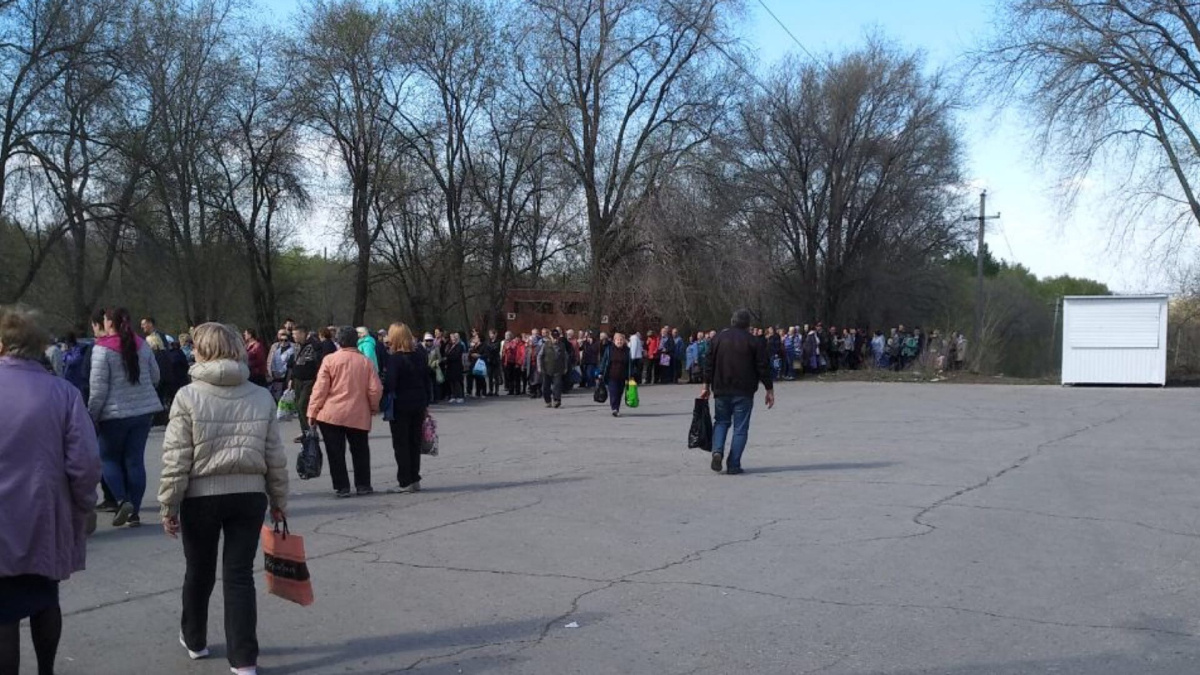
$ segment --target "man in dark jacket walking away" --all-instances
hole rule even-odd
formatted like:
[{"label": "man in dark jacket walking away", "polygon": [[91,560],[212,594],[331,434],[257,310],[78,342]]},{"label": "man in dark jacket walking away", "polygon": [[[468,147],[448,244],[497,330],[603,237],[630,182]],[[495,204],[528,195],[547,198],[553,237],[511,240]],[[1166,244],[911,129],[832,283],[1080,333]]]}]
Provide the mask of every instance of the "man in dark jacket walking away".
[{"label": "man in dark jacket walking away", "polygon": [[[289,369],[290,381],[289,388],[295,392],[295,403],[297,411],[306,411],[316,378],[325,352],[321,342],[317,341],[306,326],[297,326],[292,333],[297,345]],[[303,432],[309,431],[307,415],[302,413],[298,417]],[[300,443],[302,437],[295,440]]]},{"label": "man in dark jacket walking away", "polygon": [[761,381],[766,390],[766,404],[769,410],[775,404],[770,364],[765,341],[752,337],[748,330],[751,318],[747,309],[736,310],[732,318],[732,327],[725,329],[712,340],[704,369],[704,387],[700,397],[707,400],[711,393],[716,398],[711,469],[721,472],[726,437],[732,425],[733,433],[726,473],[730,475],[742,474],[741,460],[747,441],[754,396]]},{"label": "man in dark jacket walking away", "polygon": [[563,377],[567,372],[569,365],[568,347],[559,330],[555,329],[551,334],[551,339],[544,342],[537,356],[538,369],[541,374],[543,399],[547,408],[551,407],[553,398],[553,407],[557,408],[561,407],[563,384]]}]

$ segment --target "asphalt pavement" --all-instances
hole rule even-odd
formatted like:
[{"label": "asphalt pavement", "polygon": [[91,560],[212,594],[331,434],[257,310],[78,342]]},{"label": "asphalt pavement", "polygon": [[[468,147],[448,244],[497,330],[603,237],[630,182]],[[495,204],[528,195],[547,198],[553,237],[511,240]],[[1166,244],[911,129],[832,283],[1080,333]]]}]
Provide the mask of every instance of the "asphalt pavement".
[{"label": "asphalt pavement", "polygon": [[[767,411],[759,393],[742,476],[714,475],[707,454],[684,447],[696,388],[684,385],[643,387],[641,407],[616,420],[586,392],[569,395],[560,411],[509,397],[435,408],[441,431],[441,457],[426,458],[422,493],[335,500],[328,477],[292,482],[291,529],[306,540],[317,603],[305,609],[269,595],[259,579],[260,673],[723,674],[727,673],[952,674],[1179,674],[1200,672],[1200,469],[1200,389],[1113,389],[804,382],[780,384],[776,409]],[[88,569],[61,586],[66,625],[58,663],[61,674],[226,673],[219,583],[210,618],[211,660],[191,662],[176,641],[184,557],[179,542],[163,536],[154,506],[162,431],[157,431],[146,454],[152,478],[142,528],[113,530],[104,519],[89,545]],[[387,426],[378,421],[371,438],[373,482],[379,492],[396,483]],[[35,672],[29,649],[22,672]]]}]

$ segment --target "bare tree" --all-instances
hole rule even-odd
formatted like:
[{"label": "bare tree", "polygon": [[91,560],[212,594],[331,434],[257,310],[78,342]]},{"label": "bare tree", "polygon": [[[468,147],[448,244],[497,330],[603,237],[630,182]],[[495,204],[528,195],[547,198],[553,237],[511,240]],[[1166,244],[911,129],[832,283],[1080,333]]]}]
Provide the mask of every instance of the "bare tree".
[{"label": "bare tree", "polygon": [[[115,35],[108,36],[113,40],[105,49],[97,49],[95,60],[81,60],[66,72],[39,100],[45,127],[51,130],[29,146],[44,179],[38,183],[54,198],[56,216],[65,232],[62,249],[67,261],[63,271],[71,290],[73,317],[79,327],[87,326],[87,319],[105,291],[117,260],[120,242],[135,204],[144,196],[144,170],[121,152],[120,144],[144,138],[145,129],[128,127],[122,111],[125,87]],[[93,243],[101,245],[100,257],[93,262]],[[100,265],[98,273],[93,274],[92,263]]]},{"label": "bare tree", "polygon": [[407,74],[401,62],[394,14],[381,7],[369,7],[360,0],[318,1],[308,8],[291,49],[301,73],[300,87],[311,127],[334,147],[345,170],[350,193],[349,234],[355,250],[354,324],[363,323],[367,307],[372,250],[386,222],[374,216],[382,187],[391,181],[405,150],[406,140],[395,133]]},{"label": "bare tree", "polygon": [[281,42],[280,38],[263,40],[261,33],[245,38],[240,51],[244,56],[233,76],[235,85],[230,92],[223,115],[229,122],[227,134],[214,140],[220,144],[213,151],[221,186],[212,193],[213,205],[243,244],[249,269],[250,289],[259,327],[266,332],[279,324],[275,267],[281,241],[280,216],[287,207],[303,208],[309,200],[300,177],[302,163],[300,130],[303,122],[303,108],[291,94],[298,78],[298,68],[267,47]]},{"label": "bare tree", "polygon": [[628,215],[679,158],[708,142],[734,91],[725,77],[726,46],[733,44],[726,21],[737,4],[730,0],[610,0],[583,2],[568,0],[528,0],[536,14],[534,30],[541,40],[535,57],[523,66],[525,82],[535,95],[562,143],[561,158],[577,177],[586,203],[594,318],[598,318],[607,276],[620,260],[641,246]]},{"label": "bare tree", "polygon": [[[412,168],[395,173],[402,182],[394,182],[386,186],[376,203],[376,217],[384,226],[376,243],[376,256],[383,264],[382,279],[394,287],[400,297],[406,299],[412,326],[428,326],[430,321],[445,319],[443,314],[449,279],[445,272],[450,266],[445,264],[448,253],[439,236],[444,208],[444,195],[429,176]],[[418,164],[419,160],[409,157],[407,163]]]},{"label": "bare tree", "polygon": [[155,220],[145,234],[162,242],[183,299],[185,318],[192,325],[220,317],[226,276],[212,273],[230,250],[230,239],[220,211],[212,207],[219,199],[214,154],[228,128],[226,101],[232,94],[233,77],[237,71],[231,28],[234,18],[232,0],[203,0],[192,4],[176,0],[141,6],[135,20],[135,36],[129,56],[131,75],[139,89],[135,103],[143,107],[150,131],[145,146],[128,149],[149,171]]},{"label": "bare tree", "polygon": [[104,58],[110,45],[103,40],[105,29],[122,9],[120,3],[86,2],[68,2],[64,0],[11,0],[0,4],[0,183],[0,216],[16,224],[26,250],[25,262],[8,300],[18,300],[27,292],[45,262],[78,223],[56,208],[48,220],[33,210],[40,198],[34,194],[14,210],[9,193],[13,177],[21,176],[32,189],[44,178],[42,161],[46,156],[37,146],[61,143],[61,135],[79,131],[67,115],[60,114],[68,88],[76,99],[85,95],[79,90],[94,85],[81,83],[86,77],[80,71],[88,64]]},{"label": "bare tree", "polygon": [[1200,18],[1197,3],[1179,0],[1006,0],[996,36],[976,56],[977,67],[987,75],[986,86],[1004,96],[1016,95],[1040,129],[1038,144],[1045,157],[1054,157],[1066,175],[1062,185],[1073,198],[1097,162],[1106,162],[1129,176],[1120,189],[1136,216],[1149,209],[1166,208],[1171,226],[1189,222],[1200,226],[1200,196],[1196,182],[1200,164],[1200,130],[1197,126],[1197,104],[1200,100]]},{"label": "bare tree", "polygon": [[925,77],[920,59],[873,40],[867,47],[826,65],[785,61],[778,66],[766,92],[756,95],[742,111],[743,144],[727,147],[747,199],[747,225],[782,255],[775,269],[807,317],[837,317],[851,293],[871,288],[881,269],[925,266],[956,244],[956,213],[948,213],[956,198],[950,188],[960,182],[960,152],[951,117],[954,102],[939,76]]},{"label": "bare tree", "polygon": [[410,140],[412,148],[443,195],[445,224],[448,233],[451,273],[456,292],[456,302],[466,325],[473,324],[467,294],[467,260],[476,218],[471,197],[471,154],[477,139],[480,113],[494,96],[500,78],[499,23],[495,18],[499,3],[482,3],[475,0],[414,0],[404,6],[396,23],[404,60],[413,70],[411,99],[395,112],[402,126],[398,131]]}]

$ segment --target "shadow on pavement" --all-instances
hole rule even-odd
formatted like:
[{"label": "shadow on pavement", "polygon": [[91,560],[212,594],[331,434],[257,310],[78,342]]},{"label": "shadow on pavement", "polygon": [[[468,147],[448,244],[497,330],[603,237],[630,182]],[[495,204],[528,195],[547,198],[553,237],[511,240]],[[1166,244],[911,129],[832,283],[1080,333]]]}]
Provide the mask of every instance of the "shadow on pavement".
[{"label": "shadow on pavement", "polygon": [[545,479],[534,479],[526,481],[508,481],[484,483],[440,485],[431,487],[422,487],[421,493],[474,492],[480,492],[566,483],[580,482],[591,479],[586,476],[565,476]]},{"label": "shadow on pavement", "polygon": [[[377,492],[368,497],[353,497],[349,499],[336,499],[331,491],[324,493],[311,493],[292,500],[287,513],[289,520],[295,520],[303,517],[348,515],[386,506],[389,499],[397,506],[418,502],[421,494],[475,493],[509,489],[524,488],[584,481],[591,478],[584,476],[564,476],[554,478],[482,483],[441,485],[424,488],[416,495],[392,495],[379,488]],[[425,479],[424,483],[435,479]]]},{"label": "shadow on pavement", "polygon": [[882,462],[842,463],[815,464],[752,468],[746,469],[746,474],[764,474],[794,472],[857,470],[884,468],[896,465],[896,462],[880,461]]},{"label": "shadow on pavement", "polygon": [[[265,673],[298,673],[302,672],[325,673],[340,671],[350,664],[373,658],[389,659],[407,652],[424,652],[427,658],[438,659],[438,653],[510,642],[536,640],[550,617],[450,628],[438,630],[352,639],[341,643],[313,644],[321,639],[319,631],[310,639],[294,645],[277,644],[262,648],[260,653],[269,664],[271,657],[311,656],[307,659],[259,669]],[[397,659],[389,661],[383,672],[392,672],[411,666]],[[601,615],[592,614],[571,617],[582,622],[597,623]],[[418,656],[414,655],[407,660],[416,661]]]}]

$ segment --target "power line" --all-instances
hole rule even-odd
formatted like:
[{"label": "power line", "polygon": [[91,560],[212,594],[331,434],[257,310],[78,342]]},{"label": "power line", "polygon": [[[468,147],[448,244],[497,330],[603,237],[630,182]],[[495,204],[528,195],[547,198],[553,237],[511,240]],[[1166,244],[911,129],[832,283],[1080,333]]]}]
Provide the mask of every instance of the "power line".
[{"label": "power line", "polygon": [[809,59],[828,70],[827,65],[823,62],[816,58],[816,56],[803,45],[795,35],[780,19],[766,3],[765,0],[757,0],[759,4]]},{"label": "power line", "polygon": [[771,89],[765,84],[738,59],[729,54],[720,43],[713,41],[712,44],[716,49],[722,55],[739,70],[748,77],[752,82],[760,87],[765,93],[770,94],[772,93]]},{"label": "power line", "polygon": [[1017,262],[1015,254],[1012,248],[1006,233],[1006,231],[1002,223],[998,222],[998,226],[1007,248],[1009,251],[1011,260],[1015,263]]}]

